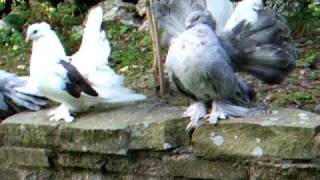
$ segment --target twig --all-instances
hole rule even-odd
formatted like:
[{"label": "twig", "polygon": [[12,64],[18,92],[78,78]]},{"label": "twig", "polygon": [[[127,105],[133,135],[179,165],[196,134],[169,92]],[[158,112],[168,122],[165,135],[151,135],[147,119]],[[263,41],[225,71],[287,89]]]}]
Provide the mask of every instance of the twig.
[{"label": "twig", "polygon": [[160,96],[163,96],[165,93],[165,83],[163,66],[161,57],[159,37],[156,20],[153,15],[151,6],[152,8],[153,1],[151,0],[147,0],[146,4],[147,10],[147,16],[149,21],[150,29],[150,33],[152,37],[152,41],[154,58],[154,63],[153,63],[155,79],[156,83],[158,82],[160,86]]}]

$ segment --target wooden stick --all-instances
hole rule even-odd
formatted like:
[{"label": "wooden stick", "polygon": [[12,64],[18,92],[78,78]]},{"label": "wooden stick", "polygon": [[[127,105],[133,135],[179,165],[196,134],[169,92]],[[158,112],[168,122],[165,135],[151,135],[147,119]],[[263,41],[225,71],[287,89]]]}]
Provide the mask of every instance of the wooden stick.
[{"label": "wooden stick", "polygon": [[163,65],[161,57],[161,51],[160,47],[159,34],[157,28],[157,23],[155,18],[153,15],[152,10],[153,0],[149,0],[149,3],[147,0],[147,14],[149,21],[150,28],[150,32],[152,36],[153,40],[154,58],[154,60],[155,76],[159,77],[157,78],[160,84],[160,96],[162,96],[166,93],[165,84],[164,72]]},{"label": "wooden stick", "polygon": [[[156,55],[155,57],[156,51],[155,38],[154,33],[154,29],[152,19],[152,14],[149,0],[146,0],[146,13],[149,25],[150,34],[152,39],[152,43],[153,59],[153,67],[154,79],[155,87],[159,86],[159,72],[157,66],[158,68],[158,61]],[[157,87],[156,90],[157,92]]]}]

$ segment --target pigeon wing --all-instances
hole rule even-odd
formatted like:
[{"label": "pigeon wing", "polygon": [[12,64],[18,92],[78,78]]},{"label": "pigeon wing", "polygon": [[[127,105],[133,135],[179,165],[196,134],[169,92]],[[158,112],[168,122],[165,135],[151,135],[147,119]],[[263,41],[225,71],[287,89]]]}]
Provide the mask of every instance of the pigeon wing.
[{"label": "pigeon wing", "polygon": [[71,95],[76,98],[79,98],[82,92],[83,92],[88,95],[93,96],[98,96],[98,94],[83,77],[77,69],[71,64],[63,60],[62,59],[59,63],[62,65],[67,72],[67,76],[68,80],[65,88],[67,92]]}]

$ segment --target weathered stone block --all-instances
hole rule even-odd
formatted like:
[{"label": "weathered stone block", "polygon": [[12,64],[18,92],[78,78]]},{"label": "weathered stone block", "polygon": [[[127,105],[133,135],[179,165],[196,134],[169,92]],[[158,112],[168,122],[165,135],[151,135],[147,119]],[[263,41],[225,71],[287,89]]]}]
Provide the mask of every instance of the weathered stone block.
[{"label": "weathered stone block", "polygon": [[199,159],[191,154],[184,154],[180,155],[173,155],[164,157],[165,166],[170,175],[170,176],[177,177],[195,178],[200,179],[228,179],[233,180],[248,179],[247,173],[245,167],[242,166],[234,162],[230,161],[212,161]]},{"label": "weathered stone block", "polygon": [[0,147],[0,168],[3,167],[8,167],[8,156],[7,158],[5,147]]},{"label": "weathered stone block", "polygon": [[48,170],[43,169],[41,170],[33,170],[15,169],[0,169],[0,174],[1,180],[58,180],[59,178],[55,172]]},{"label": "weathered stone block", "polygon": [[106,157],[102,155],[96,154],[76,153],[60,153],[62,154],[58,154],[58,162],[57,160],[58,166],[60,166],[66,168],[70,168],[87,169],[100,170],[103,168],[107,161]]},{"label": "weathered stone block", "polygon": [[33,113],[28,112],[18,114],[10,117],[5,120],[1,123],[0,129],[3,133],[3,144],[7,146],[15,146],[36,147],[42,147],[40,148],[51,146],[57,146],[58,144],[56,140],[58,123],[53,122],[49,122],[46,115],[48,111],[39,111],[41,112]]},{"label": "weathered stone block", "polygon": [[53,155],[52,151],[47,149],[36,149],[30,148],[10,147],[3,147],[3,152],[7,158],[7,167],[14,166],[36,167],[48,168],[50,167],[50,163],[52,159]]},{"label": "weathered stone block", "polygon": [[60,149],[64,151],[79,152],[89,152],[93,153],[112,154],[126,154],[127,150],[128,150],[129,132],[127,128],[123,129],[116,130],[100,129],[91,129],[89,128],[87,129],[75,127],[78,125],[71,125],[72,127],[66,127],[70,125],[66,125],[62,128],[61,128],[59,133],[60,137]]},{"label": "weathered stone block", "polygon": [[206,158],[213,159],[211,158],[230,157],[240,158],[255,157],[272,158],[295,159],[310,159],[315,158],[316,154],[313,144],[314,130],[320,123],[320,116],[307,112],[296,110],[282,109],[269,115],[265,114],[240,120],[226,120],[217,125],[207,125],[197,128],[193,134],[192,141],[193,148],[195,155]]},{"label": "weathered stone block", "polygon": [[178,107],[164,107],[147,104],[124,107],[100,112],[84,113],[73,123],[54,123],[47,120],[46,111],[19,114],[6,120],[0,125],[2,137],[0,145],[0,179],[20,179],[24,180],[45,179],[135,179],[254,179],[292,179],[296,178],[313,179],[319,179],[319,164],[317,160],[320,153],[319,132],[320,119],[318,115],[303,111],[282,109],[268,114],[242,119],[221,120],[218,125],[204,124],[195,130],[192,136],[192,143],[190,144],[190,137],[185,128],[189,120],[181,118],[183,109]]},{"label": "weathered stone block", "polygon": [[165,121],[161,121],[153,123],[148,124],[148,122],[141,124],[131,125],[131,132],[130,145],[129,149],[137,150],[142,149],[165,150],[182,146],[190,144],[189,136],[185,130],[186,125],[188,120],[179,118],[180,119],[174,119]]},{"label": "weathered stone block", "polygon": [[286,162],[257,162],[251,163],[250,173],[250,179],[265,180],[273,179],[277,180],[288,179],[296,179],[315,180],[320,179],[320,169],[319,164],[315,163],[292,162],[288,161]]},{"label": "weathered stone block", "polygon": [[185,129],[186,121],[182,121],[181,116],[182,109],[175,107],[163,107],[141,104],[136,106],[125,107],[120,109],[115,109],[103,112],[89,113],[91,114],[84,115],[74,123],[60,125],[59,130],[60,142],[61,149],[65,151],[91,152],[95,153],[114,154],[126,154],[127,151],[131,149],[149,149],[164,150],[187,144],[189,143],[188,136],[184,129]]}]

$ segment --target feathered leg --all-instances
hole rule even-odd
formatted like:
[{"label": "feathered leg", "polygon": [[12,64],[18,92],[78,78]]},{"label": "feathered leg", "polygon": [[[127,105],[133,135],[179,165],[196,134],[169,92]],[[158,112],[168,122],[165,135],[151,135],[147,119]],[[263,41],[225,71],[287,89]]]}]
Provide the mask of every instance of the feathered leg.
[{"label": "feathered leg", "polygon": [[205,117],[208,117],[208,121],[212,124],[217,124],[219,118],[220,119],[227,119],[228,117],[228,113],[227,113],[221,108],[217,102],[213,101],[212,104],[212,109],[210,114]]},{"label": "feathered leg", "polygon": [[234,105],[222,102],[213,102],[212,105],[212,109],[211,113],[205,116],[211,124],[215,124],[217,123],[219,119],[226,119],[231,117],[235,118],[239,118],[248,116],[254,114],[263,112],[266,109],[263,107],[259,107],[249,108],[247,107]]},{"label": "feathered leg", "polygon": [[63,104],[61,104],[57,109],[53,110],[48,113],[49,119],[49,121],[53,121],[57,122],[61,120],[65,121],[65,122],[69,123],[74,121],[74,117],[70,115],[69,109]]},{"label": "feathered leg", "polygon": [[203,118],[207,113],[207,109],[205,103],[201,101],[197,102],[196,102],[189,106],[187,110],[183,113],[183,117],[190,117],[191,122],[187,125],[186,130],[189,130],[199,126],[199,120]]}]

